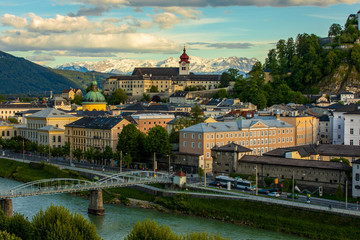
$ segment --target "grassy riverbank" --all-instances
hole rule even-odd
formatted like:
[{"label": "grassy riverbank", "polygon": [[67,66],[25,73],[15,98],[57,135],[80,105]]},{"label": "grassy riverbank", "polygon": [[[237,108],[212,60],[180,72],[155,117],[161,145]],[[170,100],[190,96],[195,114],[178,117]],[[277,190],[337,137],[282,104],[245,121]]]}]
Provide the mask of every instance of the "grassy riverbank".
[{"label": "grassy riverbank", "polygon": [[[105,202],[116,203],[120,202],[127,204],[130,198],[156,203],[176,213],[198,216],[206,218],[215,219],[241,225],[246,225],[258,228],[287,233],[309,238],[314,239],[359,239],[360,233],[360,218],[340,216],[339,215],[292,208],[276,205],[257,202],[236,200],[204,199],[191,198],[186,194],[179,194],[174,197],[167,197],[155,196],[136,189],[128,188],[116,188],[103,190],[103,197]],[[57,167],[45,164],[41,167],[5,159],[0,159],[0,176],[13,179],[24,182],[48,178],[68,177],[71,178],[82,178],[79,174],[75,172],[66,170],[61,170]],[[84,192],[79,195],[87,196],[89,192]]]},{"label": "grassy riverbank", "polygon": [[[278,232],[282,232],[312,239],[332,239],[336,240],[353,239],[359,239],[360,233],[359,225],[360,223],[360,218],[350,217],[320,212],[292,208],[276,205],[257,202],[214,199],[205,199],[191,198],[185,194],[179,194],[174,197],[160,197],[145,193],[138,190],[126,188],[109,189],[103,198],[111,202],[112,197],[119,199],[119,194],[121,199],[132,198],[141,200],[152,201],[176,213],[184,214],[219,220],[229,222],[240,225],[246,225],[254,227]],[[126,203],[126,201],[121,200],[121,202]]]},{"label": "grassy riverbank", "polygon": [[60,170],[59,167],[47,164],[39,163],[34,164],[24,163],[2,158],[0,160],[0,177],[8,178],[23,182],[28,182],[42,179],[55,178],[67,178],[86,179],[78,173],[74,171],[68,170]]}]

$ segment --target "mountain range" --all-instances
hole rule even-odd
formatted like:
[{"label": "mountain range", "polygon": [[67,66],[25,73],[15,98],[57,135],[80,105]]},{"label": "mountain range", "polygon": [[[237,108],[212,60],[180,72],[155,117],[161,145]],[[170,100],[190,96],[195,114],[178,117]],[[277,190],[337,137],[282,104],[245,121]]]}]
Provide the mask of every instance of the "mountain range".
[{"label": "mountain range", "polygon": [[[165,60],[149,60],[129,59],[125,58],[121,59],[110,59],[94,62],[77,62],[67,63],[57,66],[57,69],[78,71],[83,72],[92,71],[115,74],[128,75],[132,73],[135,67],[179,67],[179,58],[170,57]],[[190,71],[197,74],[220,74],[230,68],[238,69],[240,72],[244,74],[250,71],[253,65],[258,61],[256,58],[232,57],[227,58],[223,57],[210,59],[200,58],[201,57],[191,56],[189,60],[190,62]]]}]

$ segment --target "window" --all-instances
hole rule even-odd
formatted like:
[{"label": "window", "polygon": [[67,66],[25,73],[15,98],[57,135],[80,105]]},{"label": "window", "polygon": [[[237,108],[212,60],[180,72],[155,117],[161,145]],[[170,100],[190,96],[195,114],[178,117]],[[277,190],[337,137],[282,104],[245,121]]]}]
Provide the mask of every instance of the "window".
[{"label": "window", "polygon": [[208,135],[207,133],[207,139],[211,138],[210,137],[209,133]]},{"label": "window", "polygon": [[186,138],[187,136],[186,132],[185,134],[184,132],[183,137]]},{"label": "window", "polygon": [[350,140],[350,145],[353,145],[353,140]]},{"label": "window", "polygon": [[53,142],[56,142],[56,138],[57,137],[53,136]]},{"label": "window", "polygon": [[7,132],[7,136],[10,136],[10,132],[8,130]]},{"label": "window", "polygon": [[358,181],[360,180],[360,177],[358,173],[355,175],[355,180]]},{"label": "window", "polygon": [[207,158],[211,157],[210,156],[210,153],[208,151],[207,153]]},{"label": "window", "polygon": [[61,142],[61,136],[58,136],[58,142]]},{"label": "window", "polygon": [[221,134],[221,140],[223,138],[223,134]]},{"label": "window", "polygon": [[196,134],[192,133],[192,139],[195,139],[195,135]]},{"label": "window", "polygon": [[185,140],[183,143],[184,148],[185,146],[186,148],[187,143]]},{"label": "window", "polygon": [[226,134],[226,138],[229,138],[229,134]]},{"label": "window", "polygon": [[354,134],[354,129],[352,128],[350,128],[350,134]]},{"label": "window", "polygon": [[214,134],[211,134],[211,139],[214,139]]},{"label": "window", "polygon": [[201,149],[202,145],[200,141],[198,144],[198,148]]},{"label": "window", "polygon": [[338,135],[338,139],[341,139],[341,135]]},{"label": "window", "polygon": [[195,148],[195,143],[193,141],[191,144],[192,148]]},{"label": "window", "polygon": [[210,147],[210,143],[207,143],[206,148],[209,149]]},{"label": "window", "polygon": [[341,129],[341,125],[338,125],[338,129]]},{"label": "window", "polygon": [[198,134],[198,139],[201,140],[202,139],[202,135],[200,134]]}]

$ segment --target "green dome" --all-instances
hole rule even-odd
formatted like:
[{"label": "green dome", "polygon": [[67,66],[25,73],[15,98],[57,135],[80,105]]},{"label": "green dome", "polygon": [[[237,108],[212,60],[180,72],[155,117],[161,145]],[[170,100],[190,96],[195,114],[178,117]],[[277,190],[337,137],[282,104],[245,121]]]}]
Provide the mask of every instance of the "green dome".
[{"label": "green dome", "polygon": [[105,97],[99,92],[89,91],[85,96],[83,100],[83,102],[106,102]]}]

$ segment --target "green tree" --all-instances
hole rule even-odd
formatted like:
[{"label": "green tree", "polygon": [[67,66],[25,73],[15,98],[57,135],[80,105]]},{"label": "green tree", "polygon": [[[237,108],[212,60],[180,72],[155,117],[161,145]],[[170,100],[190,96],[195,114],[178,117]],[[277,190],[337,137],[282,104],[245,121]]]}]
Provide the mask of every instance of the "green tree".
[{"label": "green tree", "polygon": [[7,99],[2,95],[0,93],[0,103],[5,101]]},{"label": "green tree", "polygon": [[105,160],[107,165],[110,165],[110,162],[114,155],[112,148],[110,146],[106,146],[103,152],[103,156]]},{"label": "green tree", "polygon": [[347,159],[343,157],[339,157],[341,158],[333,158],[329,161],[334,162],[341,162],[347,164],[348,166],[352,166],[350,165],[350,161]]},{"label": "green tree", "polygon": [[6,230],[7,232],[15,234],[18,237],[22,239],[32,239],[33,237],[33,227],[30,221],[22,215],[18,213],[14,213],[13,217],[12,218],[8,218],[8,221]]},{"label": "green tree", "polygon": [[156,93],[159,92],[158,87],[154,85],[152,85],[150,89],[151,94],[152,93]]},{"label": "green tree", "polygon": [[10,117],[9,116],[8,121],[13,124],[18,124],[19,123],[17,119],[12,117]]},{"label": "green tree", "polygon": [[165,240],[180,240],[180,238],[174,233],[172,231],[169,226],[163,225],[158,225],[157,221],[152,221],[150,219],[140,222],[139,220],[138,223],[134,225],[132,230],[131,231],[125,238],[125,240],[138,240],[142,239]]},{"label": "green tree", "polygon": [[204,116],[203,111],[197,103],[191,110],[190,115],[191,113],[191,119],[192,123],[190,124],[194,125],[200,123],[204,121]]},{"label": "green tree", "polygon": [[118,89],[112,93],[108,100],[108,103],[112,105],[117,105],[121,103],[124,103],[128,98],[128,96],[125,91],[121,88]]},{"label": "green tree", "polygon": [[151,98],[149,94],[146,94],[144,93],[142,98],[141,101],[148,102],[152,99]]},{"label": "green tree", "polygon": [[70,156],[70,142],[65,142],[65,143],[62,147],[62,152],[63,156],[67,157]]},{"label": "green tree", "polygon": [[218,90],[214,95],[213,98],[217,99],[228,98],[229,96],[226,90],[227,89],[222,89]]},{"label": "green tree", "polygon": [[341,35],[342,31],[342,26],[339,24],[334,23],[334,24],[331,25],[328,32],[328,36],[330,37],[334,37],[340,35]]},{"label": "green tree", "polygon": [[44,240],[53,239],[78,239],[97,240],[102,239],[97,235],[95,225],[91,223],[81,215],[77,213],[72,214],[69,210],[62,206],[57,207],[57,206],[52,205],[45,210],[46,211],[40,210],[33,218],[32,223],[34,230],[34,239]]},{"label": "green tree", "polygon": [[70,101],[73,103],[77,105],[82,105],[83,97],[82,95],[75,95],[74,99]]},{"label": "green tree", "polygon": [[123,162],[127,167],[129,170],[130,165],[132,162],[132,158],[130,154],[126,154],[123,158]]},{"label": "green tree", "polygon": [[158,156],[162,157],[167,155],[171,153],[172,145],[170,144],[169,137],[168,133],[164,127],[160,126],[156,126],[152,128],[151,128],[147,135],[145,139],[145,143],[144,144],[146,152],[150,153],[150,154],[155,152]]},{"label": "green tree", "polygon": [[198,174],[199,178],[202,178],[204,175],[204,169],[200,167],[198,169]]},{"label": "green tree", "polygon": [[75,160],[79,161],[83,158],[83,154],[84,154],[82,150],[83,149],[77,148],[75,149],[74,149],[72,153],[73,153],[73,156],[77,159]]},{"label": "green tree", "polygon": [[131,155],[134,159],[139,160],[144,158],[144,146],[145,134],[140,131],[134,124],[129,124],[125,126],[124,125],[123,129],[119,135],[118,140],[117,149],[118,151],[122,151],[123,155],[127,154]]},{"label": "green tree", "polygon": [[95,160],[97,164],[103,164],[103,158],[104,160],[103,155],[103,154],[99,149],[95,149],[94,154],[94,160]]},{"label": "green tree", "polygon": [[18,237],[14,234],[9,233],[5,231],[1,231],[0,229],[0,240],[22,240],[22,239]]},{"label": "green tree", "polygon": [[95,149],[92,145],[91,147],[85,150],[83,155],[84,155],[85,158],[88,162],[92,163],[93,159],[94,161],[95,155]]},{"label": "green tree", "polygon": [[336,197],[339,201],[339,206],[340,208],[341,201],[343,197],[343,190],[340,183],[339,183],[335,191],[335,195]]},{"label": "green tree", "polygon": [[360,45],[358,44],[354,44],[353,48],[351,50],[351,57],[350,55],[351,62],[359,71],[360,69]]}]

